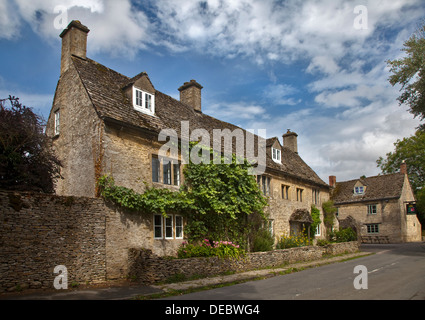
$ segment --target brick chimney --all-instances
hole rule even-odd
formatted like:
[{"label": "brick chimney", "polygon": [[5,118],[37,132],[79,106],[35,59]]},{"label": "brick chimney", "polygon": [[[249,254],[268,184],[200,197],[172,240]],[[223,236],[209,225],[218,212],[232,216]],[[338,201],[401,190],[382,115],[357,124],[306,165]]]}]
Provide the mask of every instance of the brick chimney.
[{"label": "brick chimney", "polygon": [[201,97],[201,91],[203,88],[199,83],[194,80],[189,81],[191,82],[185,82],[183,86],[182,86],[178,89],[180,92],[180,101],[185,104],[189,105],[193,107],[195,111],[202,112]]},{"label": "brick chimney", "polygon": [[331,188],[335,188],[336,186],[336,176],[329,176],[329,185]]},{"label": "brick chimney", "polygon": [[298,153],[297,139],[298,135],[294,132],[291,132],[290,129],[288,129],[286,134],[283,135],[283,146],[288,148],[292,151],[296,153]]},{"label": "brick chimney", "polygon": [[62,39],[61,67],[61,75],[68,70],[71,64],[71,56],[74,55],[86,59],[87,43],[87,35],[90,30],[86,26],[82,25],[80,21],[72,20],[68,26],[60,35]]},{"label": "brick chimney", "polygon": [[405,161],[406,160],[403,160],[401,165],[400,166],[400,173],[405,174],[407,174],[407,165]]}]

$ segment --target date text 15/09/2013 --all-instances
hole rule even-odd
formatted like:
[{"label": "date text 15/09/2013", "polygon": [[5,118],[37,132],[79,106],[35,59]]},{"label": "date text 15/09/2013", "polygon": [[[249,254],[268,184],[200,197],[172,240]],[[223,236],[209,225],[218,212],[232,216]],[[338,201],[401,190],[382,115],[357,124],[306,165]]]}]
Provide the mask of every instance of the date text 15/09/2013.
[{"label": "date text 15/09/2013", "polygon": [[209,308],[193,307],[189,307],[185,306],[183,307],[177,306],[173,304],[171,307],[166,307],[165,314],[168,315],[190,315],[195,318],[200,313],[208,313],[211,315],[245,315],[260,314],[259,305],[224,305],[209,305]]}]

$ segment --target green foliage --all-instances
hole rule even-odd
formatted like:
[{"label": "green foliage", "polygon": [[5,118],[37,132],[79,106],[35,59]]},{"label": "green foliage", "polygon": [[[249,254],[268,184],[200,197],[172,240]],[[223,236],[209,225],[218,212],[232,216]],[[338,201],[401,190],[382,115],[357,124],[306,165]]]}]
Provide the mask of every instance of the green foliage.
[{"label": "green foliage", "polygon": [[[401,85],[401,89],[402,93],[398,100],[401,104],[407,104],[410,108],[410,112],[416,116],[419,116],[422,121],[425,117],[425,42],[425,26],[421,26],[404,44],[404,49],[401,49],[408,55],[400,59],[387,62],[391,69],[392,74],[389,79],[389,81],[393,86],[397,84]],[[424,129],[424,125],[422,125],[422,129]]]},{"label": "green foliage", "polygon": [[357,235],[355,231],[351,228],[348,228],[333,232],[330,235],[330,241],[339,243],[340,242],[345,242],[356,241],[357,239]]},{"label": "green foliage", "polygon": [[204,239],[200,244],[195,244],[186,242],[181,245],[178,251],[178,258],[183,259],[183,258],[202,257],[211,257],[216,256],[222,258],[231,258],[238,259],[242,257],[246,254],[244,250],[238,245],[230,241],[214,241],[211,243],[208,239]]},{"label": "green foliage", "polygon": [[294,235],[285,235],[281,237],[276,246],[277,249],[285,249],[289,248],[307,246],[311,245],[311,240],[310,242],[304,228],[303,230],[300,234]]},{"label": "green foliage", "polygon": [[377,164],[381,169],[384,174],[394,173],[398,171],[402,162],[406,160],[409,179],[411,183],[413,191],[417,200],[418,217],[422,225],[422,228],[425,228],[425,131],[417,131],[413,136],[399,140],[394,144],[395,148],[394,152],[388,152],[385,159],[381,157],[377,160]]},{"label": "green foliage", "polygon": [[413,136],[399,140],[394,144],[396,151],[387,153],[385,160],[381,157],[377,160],[377,164],[384,174],[394,173],[399,171],[402,162],[406,161],[410,181],[414,191],[424,186],[425,184],[425,132],[421,131],[417,131]]},{"label": "green foliage", "polygon": [[327,230],[331,231],[334,224],[335,217],[335,213],[336,215],[338,209],[334,206],[334,202],[331,200],[327,201],[322,204],[322,207],[324,215],[324,223]]},{"label": "green foliage", "polygon": [[173,192],[167,189],[149,188],[142,194],[137,194],[134,190],[119,186],[116,186],[113,178],[105,175],[100,178],[98,182],[98,186],[102,196],[106,199],[109,200],[122,207],[134,211],[140,211],[150,213],[161,213],[166,217],[167,213],[176,212],[180,213],[189,211],[195,209],[194,201],[183,192]]},{"label": "green foliage", "polygon": [[255,252],[264,252],[273,250],[274,242],[274,238],[270,231],[269,230],[265,228],[260,228],[262,229],[258,230],[254,237],[252,251]]},{"label": "green foliage", "polygon": [[314,205],[312,205],[311,208],[311,217],[312,215],[313,222],[310,226],[310,231],[313,236],[316,232],[317,226],[320,225],[321,222],[320,217],[320,210]]}]

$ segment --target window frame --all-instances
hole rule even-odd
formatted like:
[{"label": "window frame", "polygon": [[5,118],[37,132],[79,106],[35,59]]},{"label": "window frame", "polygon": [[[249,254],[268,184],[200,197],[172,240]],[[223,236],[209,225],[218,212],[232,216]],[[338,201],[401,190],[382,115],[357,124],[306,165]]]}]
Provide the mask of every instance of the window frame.
[{"label": "window frame", "polygon": [[[154,235],[154,239],[158,239],[159,240],[164,238],[163,217],[162,215],[154,214],[153,219],[153,223],[154,229],[153,227]],[[161,234],[162,235],[158,236],[156,234],[156,229],[159,228],[160,228]],[[160,223],[158,226],[156,219],[156,217],[159,217],[160,219]]]},{"label": "window frame", "polygon": [[364,186],[356,186],[358,187],[354,187],[354,193],[357,195],[363,195],[365,191],[364,190]]},{"label": "window frame", "polygon": [[138,111],[151,115],[155,115],[155,95],[142,90],[133,86],[133,108]]},{"label": "window frame", "polygon": [[300,188],[295,189],[297,190],[297,201],[302,202],[303,202],[303,193],[304,189]]},{"label": "window frame", "polygon": [[378,234],[380,233],[379,228],[379,224],[368,224],[366,225],[367,227],[367,234]]},{"label": "window frame", "polygon": [[60,134],[60,109],[59,109],[54,112],[54,132],[55,136],[61,135]]},{"label": "window frame", "polygon": [[290,186],[282,184],[281,187],[281,195],[283,200],[290,200],[289,194],[290,194],[289,192]]},{"label": "window frame", "polygon": [[281,151],[282,150],[278,149],[272,147],[272,159],[274,162],[281,163]]},{"label": "window frame", "polygon": [[377,213],[377,204],[369,204],[371,205],[367,205],[367,214],[370,215],[376,215]]},{"label": "window frame", "polygon": [[[170,214],[166,217],[160,214],[153,214],[153,224],[154,240],[180,240],[184,239],[184,216],[175,214]],[[161,230],[160,231],[161,235],[157,237],[157,231]],[[156,219],[159,218],[159,220]]]},{"label": "window frame", "polygon": [[[184,220],[183,216],[179,215],[174,215],[175,221],[175,225],[174,229],[175,233],[175,238],[176,240],[183,239],[184,237]],[[180,218],[181,220],[181,225],[177,223],[177,218]],[[182,229],[179,231],[181,232],[181,236],[178,236],[178,232],[177,231],[178,229]]]},{"label": "window frame", "polygon": [[[169,217],[164,217],[164,237],[166,240],[170,240],[174,239],[174,215],[171,214],[167,216]],[[168,235],[168,229],[170,229],[171,227],[171,236]],[[171,223],[171,225],[169,225],[168,226],[167,221],[170,221]]]}]

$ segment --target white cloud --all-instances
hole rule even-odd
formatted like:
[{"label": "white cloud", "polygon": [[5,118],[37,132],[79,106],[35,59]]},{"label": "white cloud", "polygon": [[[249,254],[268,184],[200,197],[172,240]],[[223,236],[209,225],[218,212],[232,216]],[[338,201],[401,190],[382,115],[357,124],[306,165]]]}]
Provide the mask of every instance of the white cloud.
[{"label": "white cloud", "polygon": [[[134,57],[138,50],[145,48],[146,44],[152,41],[148,31],[150,25],[147,16],[143,11],[137,10],[133,7],[130,0],[34,0],[30,1],[26,0],[14,0],[13,9],[11,5],[7,6],[10,0],[6,0],[6,10],[2,12],[0,17],[5,16],[17,17],[26,22],[38,33],[49,41],[54,40],[59,41],[59,35],[62,30],[55,29],[55,19],[61,14],[54,11],[58,5],[67,9],[68,22],[74,19],[79,20],[91,29],[89,46],[89,50],[94,53],[99,51],[108,52],[115,55],[120,54],[126,54],[127,56]],[[3,30],[2,26],[3,22],[0,22],[0,37],[7,37],[8,34]],[[19,27],[18,23],[14,24]]]}]

